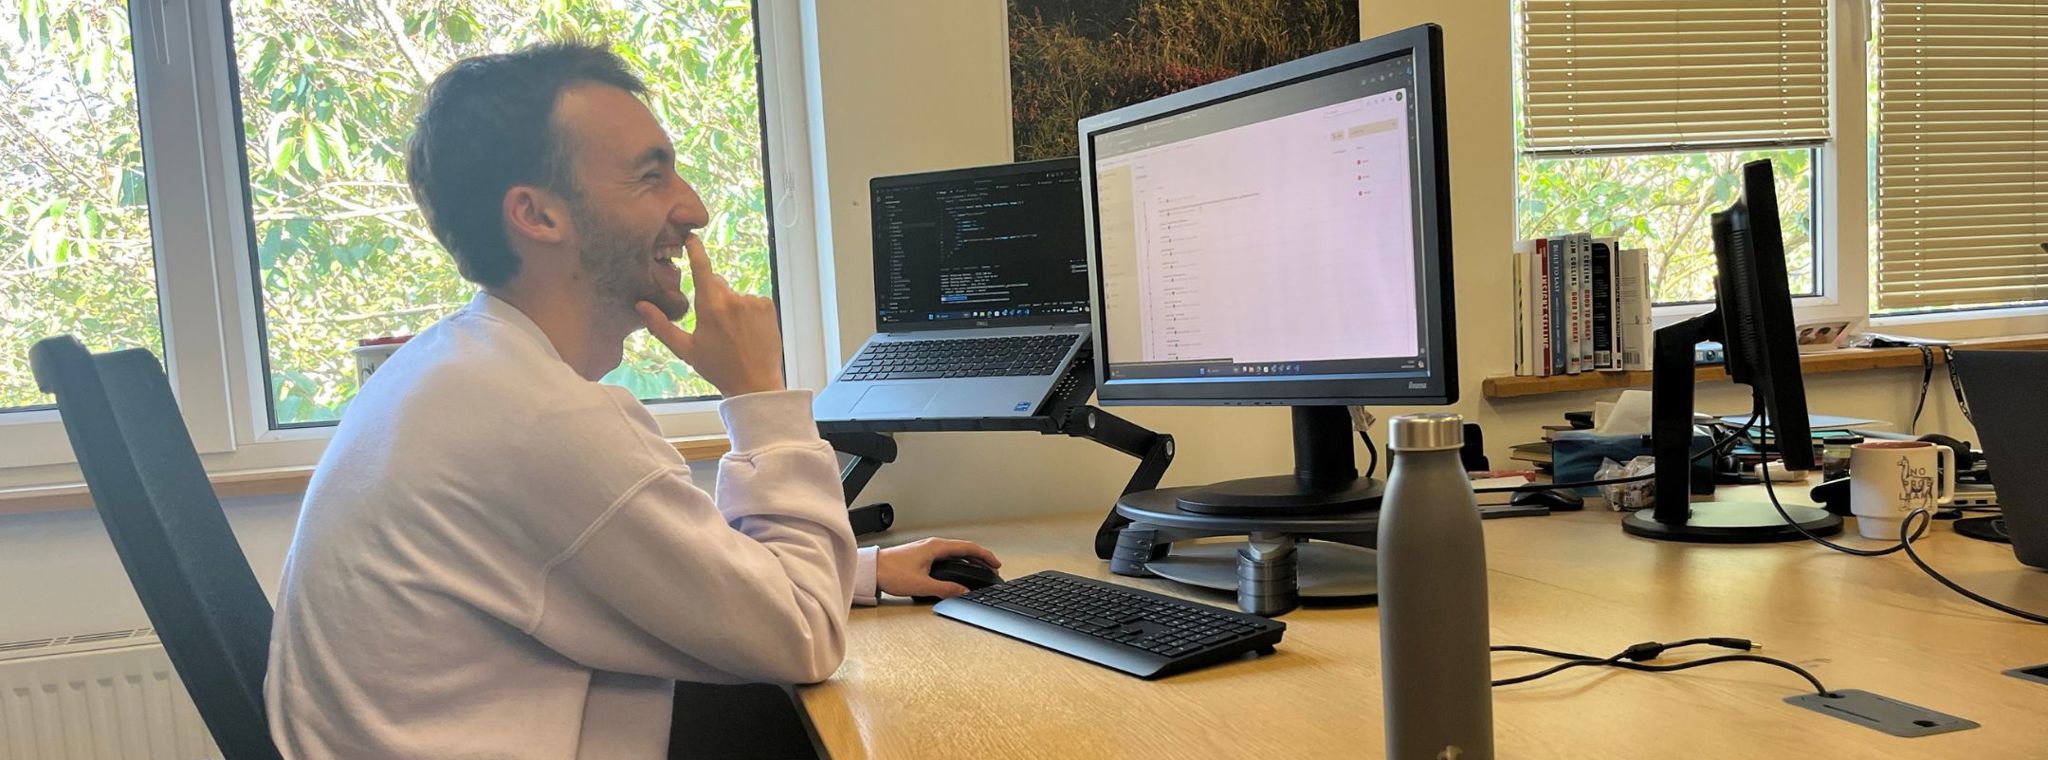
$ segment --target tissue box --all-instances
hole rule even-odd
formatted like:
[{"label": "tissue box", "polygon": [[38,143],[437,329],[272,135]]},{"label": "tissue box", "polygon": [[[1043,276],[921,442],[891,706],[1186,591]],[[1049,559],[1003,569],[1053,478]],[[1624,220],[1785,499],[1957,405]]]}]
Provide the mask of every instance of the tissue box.
[{"label": "tissue box", "polygon": [[[1581,482],[1594,480],[1603,459],[1625,463],[1634,457],[1652,454],[1649,436],[1645,434],[1605,434],[1582,430],[1558,432],[1552,441],[1553,479],[1557,482]],[[1693,461],[1693,483],[1708,486],[1713,483],[1713,460],[1709,457]],[[1696,454],[1712,446],[1713,437],[1696,427],[1690,451]],[[1599,496],[1597,488],[1588,487],[1577,489],[1580,496]]]}]

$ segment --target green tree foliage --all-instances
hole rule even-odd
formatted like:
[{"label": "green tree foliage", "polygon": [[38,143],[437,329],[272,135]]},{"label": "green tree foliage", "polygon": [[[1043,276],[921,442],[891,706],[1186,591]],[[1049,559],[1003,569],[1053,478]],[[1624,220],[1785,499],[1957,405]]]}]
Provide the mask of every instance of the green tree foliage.
[{"label": "green tree foliage", "polygon": [[[433,239],[404,186],[403,147],[420,94],[438,72],[457,59],[570,36],[608,41],[650,85],[649,105],[673,134],[686,178],[696,186],[714,215],[702,235],[738,289],[757,294],[771,291],[751,4],[745,0],[542,0],[333,0],[318,3],[282,0],[236,0],[234,10],[248,161],[277,420],[286,424],[335,419],[356,390],[350,348],[365,337],[416,332],[466,301],[473,291]],[[716,392],[666,351],[641,335],[620,368],[606,378],[645,398],[702,397]]]},{"label": "green tree foliage", "polygon": [[36,339],[75,332],[95,351],[134,345],[162,350],[153,259],[126,10],[121,3],[92,0],[0,0],[0,409],[52,403],[36,389],[26,353]]},{"label": "green tree foliage", "polygon": [[1764,157],[1773,162],[1790,285],[1794,293],[1815,293],[1812,200],[1812,150],[1676,153],[1548,159],[1523,157],[1518,171],[1518,231],[1523,239],[1569,232],[1590,232],[1597,236],[1622,238],[1625,246],[1649,250],[1653,300],[1659,303],[1699,302],[1713,299],[1715,266],[1711,232],[1711,213],[1725,208],[1740,195],[1742,163]]},{"label": "green tree foliage", "polygon": [[[420,95],[436,73],[457,59],[570,36],[609,42],[650,85],[649,106],[673,134],[685,177],[703,194],[713,220],[700,234],[734,287],[753,293],[772,293],[752,4],[747,0],[235,0],[231,6],[255,240],[250,241],[260,279],[275,422],[288,425],[336,420],[357,389],[351,348],[362,338],[415,333],[464,303],[473,291],[429,232],[405,187],[403,148]],[[650,399],[708,396],[716,391],[644,335],[635,338],[621,367],[606,378]],[[30,21],[7,48],[7,76],[29,64],[92,59],[92,54],[58,47],[65,35],[37,36]],[[112,127],[106,133],[60,141],[66,165],[111,173],[120,165]],[[73,315],[39,306],[40,332],[94,332],[111,301],[86,297]],[[116,0],[70,0],[80,19],[96,14],[120,22],[104,38],[125,71],[128,59],[124,12]],[[19,284],[7,257],[9,310],[16,293],[85,292],[33,271]],[[91,267],[79,278],[111,288],[146,288],[151,278],[113,267]],[[133,198],[139,223],[121,230],[147,266],[149,236],[140,196]],[[131,110],[125,133],[134,134],[132,76],[125,87],[99,96]],[[12,214],[22,195],[12,181],[0,189],[0,212]],[[0,172],[40,172],[42,163],[0,159]],[[76,203],[81,193],[57,185],[36,197]],[[109,342],[144,344],[155,335],[136,327]],[[14,113],[24,97],[11,85],[0,100],[0,111]],[[0,346],[18,347],[11,313]],[[14,256],[19,246],[0,232],[0,256]],[[15,390],[13,374],[0,374],[0,395]],[[56,213],[36,206],[44,217],[80,217],[75,208]],[[154,307],[138,320],[154,331]]]},{"label": "green tree foliage", "polygon": [[1358,4],[1353,0],[1010,0],[1011,80],[1016,158],[1026,160],[1076,155],[1077,121],[1082,118],[1358,41]]}]

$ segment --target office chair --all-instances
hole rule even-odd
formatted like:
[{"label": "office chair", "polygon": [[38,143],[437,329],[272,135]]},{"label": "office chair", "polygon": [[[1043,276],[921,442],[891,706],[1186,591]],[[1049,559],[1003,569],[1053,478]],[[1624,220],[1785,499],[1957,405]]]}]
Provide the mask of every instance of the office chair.
[{"label": "office chair", "polygon": [[90,493],[129,578],[174,667],[226,760],[274,760],[281,757],[268,732],[262,688],[273,612],[227,522],[182,419],[159,361],[146,349],[130,349],[92,355],[71,335],[40,340],[29,352],[38,387],[57,397],[57,406]]}]

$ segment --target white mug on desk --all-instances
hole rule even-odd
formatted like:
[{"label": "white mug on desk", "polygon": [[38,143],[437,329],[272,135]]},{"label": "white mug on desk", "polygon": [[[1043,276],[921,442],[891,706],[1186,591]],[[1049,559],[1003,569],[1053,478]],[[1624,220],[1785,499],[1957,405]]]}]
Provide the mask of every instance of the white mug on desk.
[{"label": "white mug on desk", "polygon": [[1851,451],[1850,503],[1861,536],[1873,539],[1897,539],[1905,516],[1917,509],[1932,510],[1952,503],[1955,490],[1955,453],[1950,447],[1922,441],[1875,441],[1853,445]]}]

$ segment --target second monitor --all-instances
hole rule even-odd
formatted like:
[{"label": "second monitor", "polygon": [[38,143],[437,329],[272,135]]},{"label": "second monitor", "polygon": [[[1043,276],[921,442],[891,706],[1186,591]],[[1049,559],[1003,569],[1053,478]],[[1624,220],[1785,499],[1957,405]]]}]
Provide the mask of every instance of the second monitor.
[{"label": "second monitor", "polygon": [[1444,132],[1440,30],[1424,25],[1086,119],[1079,124],[1093,297],[1099,399],[1105,404],[1293,406],[1295,473],[1225,482],[1179,492],[1180,510],[1213,515],[1304,515],[1348,512],[1376,507],[1381,487],[1357,472],[1348,406],[1449,404],[1456,398],[1448,175]]}]

